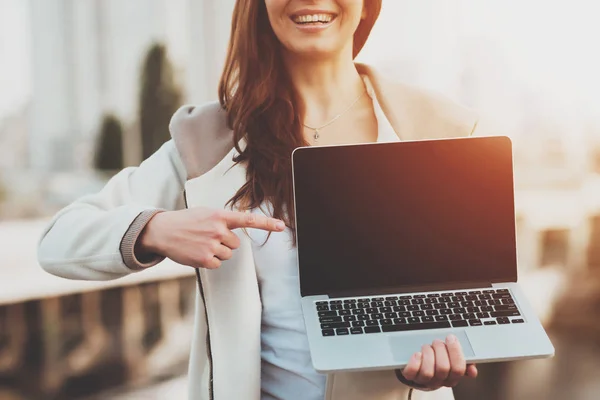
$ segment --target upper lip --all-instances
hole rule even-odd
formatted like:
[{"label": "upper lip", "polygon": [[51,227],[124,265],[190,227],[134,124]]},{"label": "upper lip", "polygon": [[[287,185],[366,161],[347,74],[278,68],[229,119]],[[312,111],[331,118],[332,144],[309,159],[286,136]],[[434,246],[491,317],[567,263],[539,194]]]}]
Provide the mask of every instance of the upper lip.
[{"label": "upper lip", "polygon": [[323,14],[335,16],[338,14],[332,11],[323,10],[303,9],[292,13],[291,15],[292,19],[294,17],[308,15],[314,15]]}]

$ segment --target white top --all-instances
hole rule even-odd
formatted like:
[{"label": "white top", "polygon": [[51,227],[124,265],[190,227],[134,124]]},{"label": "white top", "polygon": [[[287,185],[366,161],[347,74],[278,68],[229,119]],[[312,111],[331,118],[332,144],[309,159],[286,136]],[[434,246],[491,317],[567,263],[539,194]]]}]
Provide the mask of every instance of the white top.
[{"label": "white top", "polygon": [[[326,378],[314,370],[312,366],[302,312],[296,249],[292,247],[292,234],[287,228],[284,232],[272,233],[264,246],[267,235],[265,231],[247,230],[253,242],[253,250],[263,307],[261,339],[262,343],[262,373],[261,378],[262,400],[323,400],[325,393]],[[369,82],[365,79],[366,90],[372,99],[378,126],[378,135],[377,142],[389,142],[400,140],[382,111]],[[272,209],[267,207],[267,214],[271,213]],[[265,213],[256,209],[257,213]]]}]

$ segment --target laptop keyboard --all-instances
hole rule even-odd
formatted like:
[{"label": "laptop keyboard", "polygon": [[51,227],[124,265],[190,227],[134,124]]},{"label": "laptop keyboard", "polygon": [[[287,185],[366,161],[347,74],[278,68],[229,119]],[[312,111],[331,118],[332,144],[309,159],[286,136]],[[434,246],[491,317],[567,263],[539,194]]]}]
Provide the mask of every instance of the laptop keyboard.
[{"label": "laptop keyboard", "polygon": [[470,327],[521,323],[525,322],[508,289],[487,289],[480,290],[391,296],[320,301],[315,303],[321,326],[323,336],[338,336],[431,329],[459,327]]}]

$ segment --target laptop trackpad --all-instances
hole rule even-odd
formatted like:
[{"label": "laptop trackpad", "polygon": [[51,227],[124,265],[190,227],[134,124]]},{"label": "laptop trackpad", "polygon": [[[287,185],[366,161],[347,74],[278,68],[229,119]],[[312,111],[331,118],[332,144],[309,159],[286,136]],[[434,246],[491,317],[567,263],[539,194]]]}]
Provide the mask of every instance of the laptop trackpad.
[{"label": "laptop trackpad", "polygon": [[[434,340],[438,339],[444,342],[447,335],[447,333],[417,333],[394,336],[389,338],[389,342],[394,359],[404,364],[406,364],[412,355],[417,352],[421,351],[422,346],[426,344],[432,344]],[[468,359],[474,356],[474,352],[471,346],[466,333],[464,330],[451,331],[459,340],[462,347],[465,358]]]}]

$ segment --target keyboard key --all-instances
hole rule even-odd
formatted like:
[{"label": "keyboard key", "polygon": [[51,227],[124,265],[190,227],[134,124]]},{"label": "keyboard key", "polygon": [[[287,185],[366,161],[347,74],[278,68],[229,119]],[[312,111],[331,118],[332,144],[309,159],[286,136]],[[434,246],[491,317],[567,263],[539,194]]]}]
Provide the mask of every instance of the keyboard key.
[{"label": "keyboard key", "polygon": [[411,304],[415,305],[420,304],[425,304],[424,299],[418,298],[416,298],[411,301]]},{"label": "keyboard key", "polygon": [[492,295],[492,298],[497,299],[502,299],[511,298],[511,297],[510,293],[497,293]]},{"label": "keyboard key", "polygon": [[381,332],[381,330],[379,326],[368,326],[364,328],[364,333],[376,333]]},{"label": "keyboard key", "polygon": [[481,294],[481,291],[470,291],[469,293],[468,291],[469,295],[476,295]]},{"label": "keyboard key", "polygon": [[470,326],[481,326],[483,325],[481,321],[482,320],[476,319],[471,319],[468,321]]},{"label": "keyboard key", "polygon": [[482,312],[490,312],[494,311],[494,308],[491,306],[482,306],[481,309]]},{"label": "keyboard key", "polygon": [[496,291],[492,289],[488,290],[483,290],[482,293],[485,294],[491,294],[496,293]]},{"label": "keyboard key", "polygon": [[343,301],[345,302],[343,303],[355,303],[358,301],[355,299],[348,299]]},{"label": "keyboard key", "polygon": [[490,318],[490,316],[488,312],[481,312],[476,314],[477,318],[481,319]]},{"label": "keyboard key", "polygon": [[339,312],[338,310],[338,315],[343,316],[347,316],[352,314],[351,311],[352,310],[340,310]]},{"label": "keyboard key", "polygon": [[410,324],[420,323],[420,318],[418,317],[409,317],[411,318],[407,318],[407,322]]},{"label": "keyboard key", "polygon": [[379,320],[383,319],[383,314],[379,313],[375,313],[377,314],[371,314],[371,319],[375,320]]},{"label": "keyboard key", "polygon": [[319,311],[318,314],[319,317],[333,317],[337,316],[337,311]]},{"label": "keyboard key", "polygon": [[468,322],[464,320],[458,320],[456,321],[452,321],[452,327],[464,327],[468,326]]},{"label": "keyboard key", "polygon": [[351,334],[362,334],[363,332],[363,328],[361,327],[355,327],[350,330]]},{"label": "keyboard key", "polygon": [[413,313],[412,311],[412,316],[416,317],[420,317],[425,316],[425,312],[423,311],[414,311]]},{"label": "keyboard key", "polygon": [[440,294],[436,293],[437,294],[428,294],[427,297],[432,298],[440,297]]},{"label": "keyboard key", "polygon": [[474,302],[470,301],[464,301],[460,303],[461,305],[461,307],[473,307],[475,306]]},{"label": "keyboard key", "polygon": [[317,310],[320,311],[329,311],[329,306],[327,305],[319,305],[318,307],[317,305]]},{"label": "keyboard key", "polygon": [[346,328],[341,328],[336,330],[336,334],[339,336],[349,335],[349,330]]},{"label": "keyboard key", "polygon": [[342,322],[342,317],[320,317],[319,319],[321,323],[329,323]]},{"label": "keyboard key", "polygon": [[392,319],[385,319],[381,320],[381,325],[391,325],[392,323]]},{"label": "keyboard key", "polygon": [[433,322],[434,322],[434,317],[430,316],[425,316],[421,318],[422,322],[426,323]]},{"label": "keyboard key", "polygon": [[434,308],[437,309],[442,309],[447,308],[447,305],[444,303],[437,303],[439,304],[434,304]]},{"label": "keyboard key", "polygon": [[514,319],[513,318],[512,323],[523,323],[526,322],[522,319]]},{"label": "keyboard key", "polygon": [[490,300],[491,298],[492,297],[488,294],[482,294],[478,296],[479,300]]},{"label": "keyboard key", "polygon": [[497,289],[496,292],[499,293],[509,293],[509,290],[507,289]]},{"label": "keyboard key", "polygon": [[342,304],[342,301],[340,300],[334,300],[330,301],[330,304]]},{"label": "keyboard key", "polygon": [[393,332],[414,330],[437,329],[445,328],[449,328],[450,324],[447,322],[432,322],[428,323],[403,324],[393,325],[386,325],[382,326],[382,332]]},{"label": "keyboard key", "polygon": [[362,315],[366,314],[364,309],[359,308],[357,309],[352,310],[352,314],[355,315]]},{"label": "keyboard key", "polygon": [[442,309],[441,311],[440,309],[440,314],[445,315],[449,315],[453,314],[453,311],[450,309]]},{"label": "keyboard key", "polygon": [[358,304],[357,302],[357,307],[363,309],[370,308],[370,302],[359,302]]},{"label": "keyboard key", "polygon": [[460,307],[460,303],[456,302],[451,302],[446,305],[450,308],[456,308]]},{"label": "keyboard key", "polygon": [[349,322],[358,320],[357,319],[356,316],[351,315],[349,316],[344,316],[343,318],[345,322]]},{"label": "keyboard key", "polygon": [[334,304],[330,306],[330,309],[333,310],[341,310],[343,309],[343,305],[339,304]]},{"label": "keyboard key", "polygon": [[518,310],[518,308],[514,305],[498,305],[494,307],[495,309],[495,311],[511,311]]},{"label": "keyboard key", "polygon": [[462,315],[456,314],[452,314],[454,315],[450,315],[449,318],[451,321],[462,320]]},{"label": "keyboard key", "polygon": [[441,296],[444,297],[449,297],[454,296],[454,293],[448,292],[444,293],[442,293]]},{"label": "keyboard key", "polygon": [[412,313],[407,311],[406,312],[402,312],[398,313],[398,316],[403,318],[407,318],[412,316]]},{"label": "keyboard key", "polygon": [[480,307],[467,307],[466,310],[468,313],[476,313],[480,311],[479,308]]},{"label": "keyboard key", "polygon": [[394,308],[393,306],[393,311],[396,312],[402,312],[407,311],[405,306],[395,306]]},{"label": "keyboard key", "polygon": [[384,300],[384,298],[382,297],[376,297],[378,298],[373,298],[372,301],[379,302],[383,302]]},{"label": "keyboard key", "polygon": [[466,313],[466,310],[463,308],[454,308],[453,310],[455,314],[462,314]]},{"label": "keyboard key", "polygon": [[424,295],[414,295],[413,298],[416,299],[423,299],[427,297]]},{"label": "keyboard key", "polygon": [[366,311],[369,314],[373,314],[378,312],[378,308],[367,308]]},{"label": "keyboard key", "polygon": [[446,321],[448,320],[448,316],[444,315],[437,315],[439,316],[435,316],[435,320],[438,321]]},{"label": "keyboard key", "polygon": [[411,304],[410,301],[411,300],[398,300],[398,305],[402,306],[406,306]]},{"label": "keyboard key", "polygon": [[398,297],[396,296],[388,296],[390,297],[386,297],[385,300],[392,301],[398,300]]},{"label": "keyboard key", "polygon": [[390,318],[392,319],[397,317],[398,316],[397,313],[393,313],[394,312],[390,313],[385,313],[384,316],[386,318]]},{"label": "keyboard key", "polygon": [[390,307],[381,307],[379,310],[380,313],[387,313],[392,312],[392,308]]},{"label": "keyboard key", "polygon": [[420,306],[421,310],[431,310],[433,309],[433,305],[431,304],[424,304]]},{"label": "keyboard key", "polygon": [[491,317],[504,317],[519,316],[521,315],[520,312],[515,310],[516,311],[508,311],[492,312],[490,313]]},{"label": "keyboard key", "polygon": [[487,306],[488,304],[486,300],[477,300],[479,301],[475,301],[474,304],[476,306]]},{"label": "keyboard key", "polygon": [[321,323],[321,329],[333,329],[344,328],[348,328],[350,327],[350,323],[348,322],[340,322],[338,323]]},{"label": "keyboard key", "polygon": [[484,325],[495,325],[498,323],[495,321],[486,321],[485,320]]},{"label": "keyboard key", "polygon": [[466,296],[467,294],[467,292],[462,291],[460,292],[456,292],[455,294],[459,296]]},{"label": "keyboard key", "polygon": [[439,311],[437,310],[427,310],[426,313],[426,315],[430,316],[434,316],[439,315]]},{"label": "keyboard key", "polygon": [[502,299],[502,304],[507,305],[514,304],[514,300],[511,298],[509,299]]},{"label": "keyboard key", "polygon": [[402,295],[404,296],[400,296],[399,299],[403,300],[412,299],[412,296],[410,295]]},{"label": "keyboard key", "polygon": [[329,304],[329,302],[327,301],[320,301],[316,302],[316,305],[319,306],[328,306]]},{"label": "keyboard key", "polygon": [[453,302],[460,302],[465,301],[464,296],[454,296],[451,298]]},{"label": "keyboard key", "polygon": [[499,324],[509,324],[510,322],[510,320],[508,318],[504,317],[499,317],[501,318],[497,318],[498,325]]},{"label": "keyboard key", "polygon": [[322,331],[322,335],[325,336],[335,336],[335,331],[332,329],[323,329]]},{"label": "keyboard key", "polygon": [[407,322],[405,318],[397,318],[393,320],[393,321],[395,325],[402,324],[406,324]]},{"label": "keyboard key", "polygon": [[357,320],[362,321],[366,321],[370,320],[370,316],[366,314],[362,315],[358,315],[357,317]]},{"label": "keyboard key", "polygon": [[488,304],[491,305],[502,305],[502,301],[500,300],[488,300]]},{"label": "keyboard key", "polygon": [[463,317],[464,319],[469,320],[476,319],[476,315],[473,313],[466,313],[468,314],[464,314]]},{"label": "keyboard key", "polygon": [[449,296],[443,296],[439,298],[439,302],[443,303],[447,303],[451,302],[451,297]]},{"label": "keyboard key", "polygon": [[363,321],[353,321],[351,324],[352,327],[363,327],[365,326],[365,322]]},{"label": "keyboard key", "polygon": [[417,305],[411,305],[406,307],[408,311],[419,311],[420,309],[421,308]]},{"label": "keyboard key", "polygon": [[345,303],[344,305],[344,309],[353,309],[357,308],[357,304],[355,303]]},{"label": "keyboard key", "polygon": [[360,298],[362,299],[358,299],[357,302],[359,303],[368,302],[366,303],[370,302],[370,299],[366,298]]},{"label": "keyboard key", "polygon": [[368,327],[375,326],[379,326],[379,321],[375,320],[368,320],[370,321],[366,321],[366,326]]},{"label": "keyboard key", "polygon": [[395,301],[389,301],[389,300],[384,302],[384,306],[388,307],[392,307],[397,305],[397,302]]},{"label": "keyboard key", "polygon": [[438,298],[427,298],[426,300],[425,298],[425,303],[428,304],[437,304],[438,302]]}]

